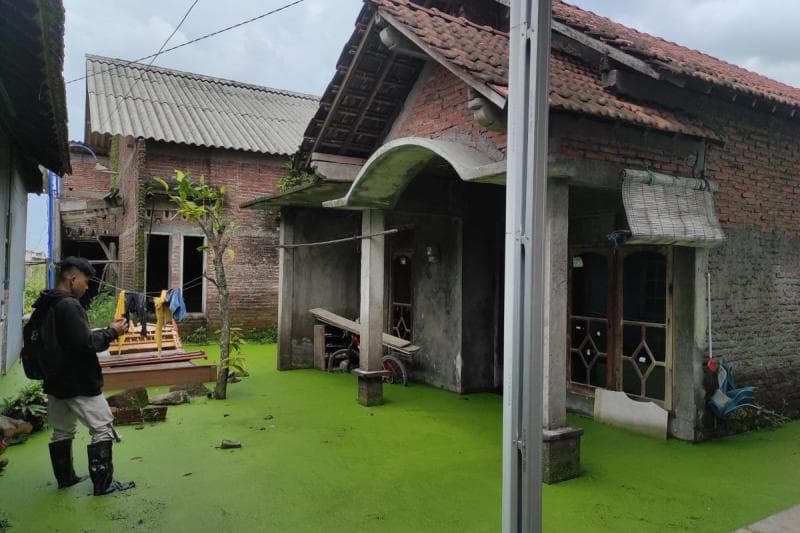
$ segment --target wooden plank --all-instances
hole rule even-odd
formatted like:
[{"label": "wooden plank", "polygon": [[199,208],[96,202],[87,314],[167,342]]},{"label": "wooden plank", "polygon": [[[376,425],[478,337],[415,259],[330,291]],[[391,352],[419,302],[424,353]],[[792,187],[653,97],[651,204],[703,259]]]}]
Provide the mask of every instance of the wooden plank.
[{"label": "wooden plank", "polygon": [[215,365],[210,364],[204,365],[197,365],[188,362],[166,363],[134,366],[119,368],[103,368],[104,390],[113,390],[146,387],[174,385],[195,382],[215,382],[217,369]]},{"label": "wooden plank", "polygon": [[563,23],[554,20],[552,23],[552,30],[561,34],[593,50],[602,56],[606,56],[636,71],[656,80],[661,78],[660,74],[645,61],[605,43],[589,36]]},{"label": "wooden plank", "polygon": [[[127,354],[146,353],[151,352],[155,354],[157,351],[155,344],[145,344],[141,345],[124,345],[120,354],[118,347],[112,345],[109,350],[113,356],[119,356]],[[173,351],[177,350],[177,347],[173,345],[162,345],[162,353],[165,351]]]},{"label": "wooden plank", "polygon": [[[321,308],[316,308],[309,311],[316,319],[322,322],[358,335],[362,336],[362,325],[353,321],[340,316]],[[411,342],[407,340],[398,337],[383,333],[382,344],[390,348],[401,349],[411,346]]]},{"label": "wooden plank", "polygon": [[160,357],[154,356],[140,357],[118,357],[104,358],[100,360],[100,364],[101,368],[109,368],[125,366],[133,366],[152,363],[162,363],[187,361],[197,359],[206,359],[207,357],[205,353],[201,351],[185,353],[184,352],[165,355]]},{"label": "wooden plank", "polygon": [[326,370],[325,343],[325,325],[316,324],[314,327],[313,343],[314,347],[314,367],[320,370]]}]

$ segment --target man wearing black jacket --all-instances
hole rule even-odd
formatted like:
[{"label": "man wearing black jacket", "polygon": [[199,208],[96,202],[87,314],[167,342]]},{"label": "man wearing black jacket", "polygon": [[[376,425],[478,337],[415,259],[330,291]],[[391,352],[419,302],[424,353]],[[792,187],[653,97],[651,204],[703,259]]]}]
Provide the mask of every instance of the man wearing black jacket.
[{"label": "man wearing black jacket", "polygon": [[113,415],[102,392],[103,380],[97,353],[106,349],[117,336],[127,330],[127,323],[124,319],[113,322],[108,328],[92,331],[85,311],[79,301],[88,288],[89,278],[95,274],[92,265],[84,258],[68,257],[59,266],[58,283],[55,289],[44,291],[33,306],[54,314],[52,331],[42,331],[42,335],[55,338],[61,357],[57,370],[46,374],[43,387],[48,396],[48,422],[54,430],[49,447],[53,469],[59,488],[71,486],[86,478],[75,475],[72,458],[72,444],[78,420],[90,429],[91,443],[88,447],[89,471],[94,487],[94,495],[101,495],[134,487],[134,482],[121,483],[113,479],[112,443],[116,435],[112,425]]}]

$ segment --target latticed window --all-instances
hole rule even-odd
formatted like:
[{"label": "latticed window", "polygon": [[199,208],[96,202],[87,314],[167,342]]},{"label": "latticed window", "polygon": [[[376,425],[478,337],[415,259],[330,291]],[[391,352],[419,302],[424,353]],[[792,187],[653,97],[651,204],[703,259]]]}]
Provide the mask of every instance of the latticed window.
[{"label": "latticed window", "polygon": [[669,251],[657,248],[633,248],[614,251],[608,250],[574,250],[572,256],[570,287],[570,333],[568,358],[570,381],[576,387],[592,388],[599,387],[623,391],[634,397],[656,400],[669,406],[671,386],[671,350],[669,326]]}]

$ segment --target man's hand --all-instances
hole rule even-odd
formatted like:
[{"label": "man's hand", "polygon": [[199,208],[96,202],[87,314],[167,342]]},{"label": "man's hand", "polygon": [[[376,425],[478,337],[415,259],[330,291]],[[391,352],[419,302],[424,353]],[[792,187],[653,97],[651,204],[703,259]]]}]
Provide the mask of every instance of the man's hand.
[{"label": "man's hand", "polygon": [[110,327],[115,330],[118,336],[123,334],[128,331],[128,321],[124,318],[111,322]]}]

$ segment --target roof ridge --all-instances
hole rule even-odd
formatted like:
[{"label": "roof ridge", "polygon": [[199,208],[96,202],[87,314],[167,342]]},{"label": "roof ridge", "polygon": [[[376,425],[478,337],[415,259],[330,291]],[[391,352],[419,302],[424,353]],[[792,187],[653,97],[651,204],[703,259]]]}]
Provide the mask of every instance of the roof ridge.
[{"label": "roof ridge", "polygon": [[134,68],[139,70],[148,71],[156,71],[173,75],[177,77],[182,77],[224,85],[228,85],[262,91],[275,94],[279,94],[295,98],[319,101],[320,97],[315,95],[266,86],[248,83],[230,79],[210,76],[198,73],[154,65],[150,65],[122,59],[92,54],[85,54],[86,61],[92,61],[100,63],[112,64],[117,66]]},{"label": "roof ridge", "polygon": [[[553,8],[559,3],[567,8],[588,14],[609,24],[626,30],[634,33],[646,39],[652,39],[670,46],[678,48],[686,52],[699,55],[718,63],[723,64],[758,77],[759,78],[784,87],[792,92],[796,92],[800,93],[800,87],[793,86],[737,64],[717,57],[708,53],[667,39],[658,35],[651,34],[626,25],[607,17],[562,0],[553,0]],[[675,63],[673,58],[666,57],[669,63]],[[625,52],[625,48],[614,46]],[[582,25],[586,29],[591,29],[586,25]],[[752,88],[750,88],[751,93],[756,91]],[[663,55],[660,50],[658,55]]]},{"label": "roof ridge", "polygon": [[509,36],[509,32],[504,32],[490,26],[477,24],[463,17],[457,17],[443,12],[436,8],[427,8],[418,4],[413,3],[408,0],[369,0],[380,8],[382,2],[392,2],[396,4],[403,5],[411,9],[425,12],[433,16],[437,16],[446,20],[475,28],[481,31],[503,36]]}]

